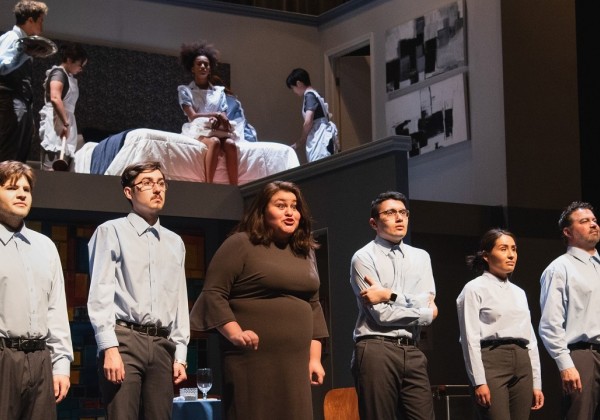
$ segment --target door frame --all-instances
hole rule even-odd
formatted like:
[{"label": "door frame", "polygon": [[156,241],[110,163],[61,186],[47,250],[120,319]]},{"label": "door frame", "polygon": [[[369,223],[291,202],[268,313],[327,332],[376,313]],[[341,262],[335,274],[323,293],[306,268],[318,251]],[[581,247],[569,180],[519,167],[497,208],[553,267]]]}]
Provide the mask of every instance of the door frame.
[{"label": "door frame", "polygon": [[[340,102],[340,97],[339,86],[337,85],[338,69],[338,59],[358,49],[368,46],[371,52],[370,57],[371,57],[369,66],[370,70],[370,85],[371,107],[371,140],[375,139],[376,130],[375,95],[374,61],[373,59],[374,33],[370,32],[324,52],[325,77],[325,98],[332,98],[333,107],[332,112],[334,121],[338,121],[339,128],[341,127]],[[340,138],[344,134],[340,132]]]}]

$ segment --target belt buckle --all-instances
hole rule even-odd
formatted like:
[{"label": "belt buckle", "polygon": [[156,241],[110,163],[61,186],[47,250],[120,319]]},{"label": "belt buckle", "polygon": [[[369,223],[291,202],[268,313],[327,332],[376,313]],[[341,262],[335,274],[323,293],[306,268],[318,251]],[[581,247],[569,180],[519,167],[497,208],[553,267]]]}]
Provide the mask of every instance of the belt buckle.
[{"label": "belt buckle", "polygon": [[36,348],[36,342],[33,341],[28,339],[23,339],[19,338],[18,341],[18,349],[22,351],[28,351],[35,350]]},{"label": "belt buckle", "polygon": [[398,344],[406,346],[410,345],[410,339],[406,337],[401,337],[399,338],[398,339]]}]

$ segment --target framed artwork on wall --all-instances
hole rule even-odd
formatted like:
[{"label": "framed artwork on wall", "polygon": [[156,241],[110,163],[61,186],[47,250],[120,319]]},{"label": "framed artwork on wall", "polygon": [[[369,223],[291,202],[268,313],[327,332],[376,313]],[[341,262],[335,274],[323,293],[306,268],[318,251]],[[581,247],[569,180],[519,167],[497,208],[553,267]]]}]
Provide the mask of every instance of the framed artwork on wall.
[{"label": "framed artwork on wall", "polygon": [[412,139],[412,148],[408,155],[412,157],[468,140],[468,111],[466,97],[466,73],[464,72],[446,78],[386,102],[386,119],[389,135],[410,135]]},{"label": "framed artwork on wall", "polygon": [[386,71],[386,92],[392,93],[426,81],[431,78],[457,68],[466,66],[466,53],[465,42],[466,23],[464,15],[464,6],[462,0],[449,4],[386,31],[385,49]]}]

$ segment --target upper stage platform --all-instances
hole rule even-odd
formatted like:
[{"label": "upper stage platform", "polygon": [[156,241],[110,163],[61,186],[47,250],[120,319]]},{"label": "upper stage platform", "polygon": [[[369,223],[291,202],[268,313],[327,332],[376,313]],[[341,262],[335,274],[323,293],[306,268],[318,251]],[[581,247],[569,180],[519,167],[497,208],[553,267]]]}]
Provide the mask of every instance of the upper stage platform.
[{"label": "upper stage platform", "polygon": [[[162,215],[168,217],[236,221],[242,217],[244,199],[255,194],[266,182],[278,179],[300,182],[304,180],[327,177],[346,168],[358,168],[367,162],[393,156],[406,164],[406,151],[410,149],[410,138],[403,136],[392,136],[328,158],[285,171],[269,177],[258,180],[240,187],[225,185],[176,181],[170,181],[166,203]],[[42,219],[79,218],[86,219],[107,218],[106,214],[115,213],[120,214],[127,213],[131,207],[123,195],[119,177],[61,172],[36,171],[37,179],[34,191],[33,209],[30,218]],[[348,179],[349,184],[355,181]]]}]

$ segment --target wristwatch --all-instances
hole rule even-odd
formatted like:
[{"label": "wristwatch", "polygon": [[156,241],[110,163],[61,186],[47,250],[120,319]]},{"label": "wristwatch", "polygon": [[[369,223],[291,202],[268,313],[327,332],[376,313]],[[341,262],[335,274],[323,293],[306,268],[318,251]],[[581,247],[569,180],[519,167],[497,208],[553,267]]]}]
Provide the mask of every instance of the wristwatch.
[{"label": "wristwatch", "polygon": [[397,298],[397,294],[396,293],[392,291],[391,296],[390,294],[390,298],[388,302],[395,302]]},{"label": "wristwatch", "polygon": [[177,363],[183,365],[186,370],[188,367],[188,363],[185,361],[179,360],[175,360],[174,363]]}]

